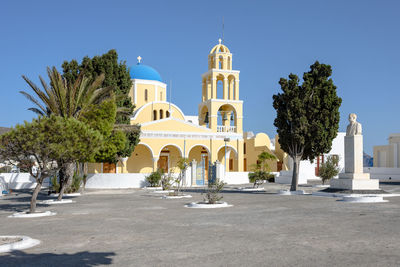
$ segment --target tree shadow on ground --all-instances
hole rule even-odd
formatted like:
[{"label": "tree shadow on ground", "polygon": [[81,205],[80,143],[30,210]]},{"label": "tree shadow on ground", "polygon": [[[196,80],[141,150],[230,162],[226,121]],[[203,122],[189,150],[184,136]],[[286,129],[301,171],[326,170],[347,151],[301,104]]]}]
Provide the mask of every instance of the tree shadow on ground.
[{"label": "tree shadow on ground", "polygon": [[29,210],[30,206],[30,204],[28,203],[22,203],[18,204],[14,203],[16,204],[4,204],[0,205],[0,211],[15,212],[21,212]]},{"label": "tree shadow on ground", "polygon": [[3,266],[77,266],[88,267],[93,266],[108,265],[112,264],[112,257],[117,254],[113,252],[91,252],[85,251],[72,254],[68,254],[66,253],[62,254],[48,253],[34,254],[26,253],[22,251],[14,251],[0,256],[0,265]]}]

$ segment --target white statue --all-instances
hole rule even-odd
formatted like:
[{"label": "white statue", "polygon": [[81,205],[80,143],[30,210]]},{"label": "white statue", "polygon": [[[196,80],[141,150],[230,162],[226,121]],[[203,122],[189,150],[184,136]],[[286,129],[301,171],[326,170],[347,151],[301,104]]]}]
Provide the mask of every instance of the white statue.
[{"label": "white statue", "polygon": [[362,135],[362,127],[360,123],[356,121],[357,117],[357,115],[353,113],[352,112],[349,116],[349,122],[350,122],[348,126],[347,125],[346,136]]}]

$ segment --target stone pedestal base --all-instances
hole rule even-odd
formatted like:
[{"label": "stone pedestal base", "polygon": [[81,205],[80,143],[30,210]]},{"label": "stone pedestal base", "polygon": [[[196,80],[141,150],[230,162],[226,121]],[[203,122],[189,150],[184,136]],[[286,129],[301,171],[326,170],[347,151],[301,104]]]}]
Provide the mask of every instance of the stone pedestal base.
[{"label": "stone pedestal base", "polygon": [[379,190],[379,180],[363,179],[345,179],[341,178],[343,179],[331,179],[330,184],[330,188],[348,190]]},{"label": "stone pedestal base", "polygon": [[365,180],[369,180],[370,178],[370,174],[368,173],[340,173],[339,175],[339,179],[348,179]]}]

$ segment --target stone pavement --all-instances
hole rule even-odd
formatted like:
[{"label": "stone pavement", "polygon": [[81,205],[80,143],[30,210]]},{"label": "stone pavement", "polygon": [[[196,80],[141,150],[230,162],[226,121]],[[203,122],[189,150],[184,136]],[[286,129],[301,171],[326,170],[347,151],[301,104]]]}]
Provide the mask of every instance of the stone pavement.
[{"label": "stone pavement", "polygon": [[[190,190],[194,199],[160,199],[159,195],[151,194],[144,190],[90,191],[79,197],[73,198],[77,203],[53,206],[39,206],[38,210],[49,210],[57,212],[57,216],[26,219],[6,217],[14,212],[26,209],[29,204],[30,195],[25,193],[0,199],[0,235],[26,235],[42,241],[40,245],[23,251],[0,254],[0,266],[101,266],[111,264],[117,266],[400,266],[400,197],[390,198],[388,203],[365,204],[339,202],[334,198],[320,197],[308,195],[298,196],[277,196],[275,191],[289,186],[266,184],[267,193],[252,193],[234,192],[228,186],[223,200],[235,206],[229,208],[204,210],[183,208],[185,203],[202,200],[201,189]],[[400,183],[382,184],[384,190],[400,193]],[[310,192],[318,189],[307,186],[299,188]],[[39,198],[47,199],[43,193]]]}]

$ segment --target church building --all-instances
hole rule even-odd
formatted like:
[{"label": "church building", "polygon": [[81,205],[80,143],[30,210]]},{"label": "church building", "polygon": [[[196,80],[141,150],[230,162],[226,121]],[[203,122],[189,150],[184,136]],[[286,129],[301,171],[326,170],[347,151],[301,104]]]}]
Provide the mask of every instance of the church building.
[{"label": "church building", "polygon": [[[138,57],[138,63],[129,70],[133,84],[130,93],[131,101],[136,105],[136,109],[131,117],[131,124],[139,124],[141,128],[140,141],[129,158],[121,160],[117,165],[104,163],[90,164],[89,173],[150,173],[160,168],[165,172],[177,172],[175,167],[178,160],[183,157],[188,158],[190,162],[194,161],[203,168],[203,182],[206,182],[209,163],[219,161],[224,168],[225,172],[246,172],[251,170],[252,165],[256,163],[258,154],[265,151],[273,154],[270,139],[266,134],[262,133],[255,135],[250,132],[243,132],[243,102],[240,98],[240,91],[239,80],[240,71],[233,68],[233,58],[229,48],[220,42],[211,49],[208,55],[208,70],[201,75],[202,86],[199,90],[201,97],[196,116],[186,116],[178,106],[167,101],[167,84],[163,82],[160,74],[153,68],[141,63],[141,57]],[[277,171],[277,161],[270,161],[271,171]],[[195,91],[188,95],[196,95]]]}]

